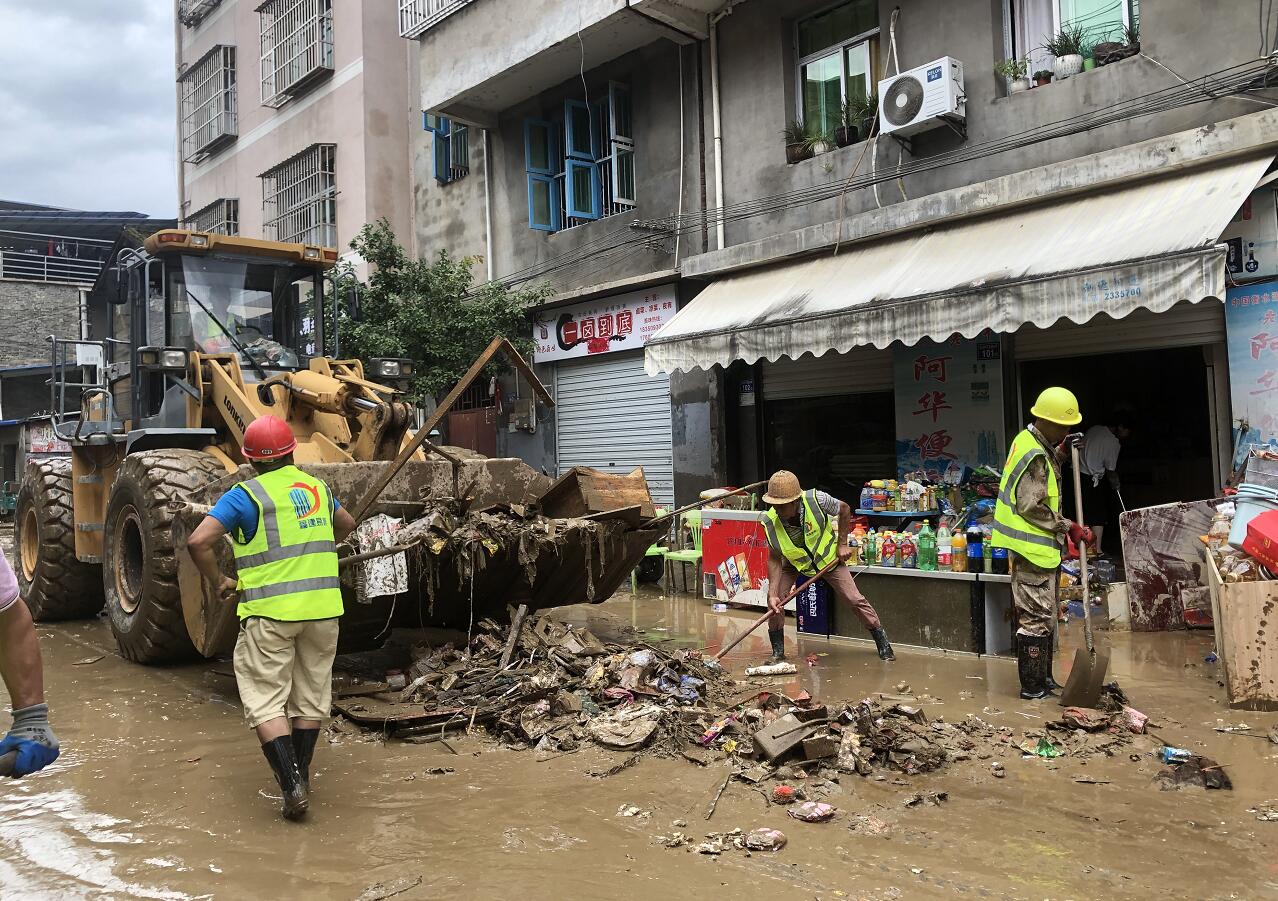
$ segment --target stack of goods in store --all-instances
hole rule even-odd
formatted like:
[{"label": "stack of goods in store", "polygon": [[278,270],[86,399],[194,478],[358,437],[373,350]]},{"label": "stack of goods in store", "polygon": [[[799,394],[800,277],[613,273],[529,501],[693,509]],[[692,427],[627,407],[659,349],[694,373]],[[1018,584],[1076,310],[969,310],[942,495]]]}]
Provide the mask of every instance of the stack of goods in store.
[{"label": "stack of goods in store", "polygon": [[943,489],[937,486],[925,485],[921,481],[888,479],[889,480],[873,480],[866,483],[860,495],[858,512],[865,513],[920,512],[925,513],[939,511]]},{"label": "stack of goods in store", "polygon": [[1278,489],[1244,482],[1233,499],[1218,506],[1207,534],[1200,537],[1209,550],[1222,579],[1226,582],[1248,582],[1274,579],[1278,568]]},{"label": "stack of goods in store", "polygon": [[965,530],[957,528],[952,531],[943,518],[939,527],[935,532],[926,521],[905,531],[867,529],[859,522],[849,536],[849,546],[854,550],[853,565],[955,572],[978,572],[1007,575],[1010,570],[1007,549],[993,547],[990,541],[990,525],[986,523],[973,524]]}]

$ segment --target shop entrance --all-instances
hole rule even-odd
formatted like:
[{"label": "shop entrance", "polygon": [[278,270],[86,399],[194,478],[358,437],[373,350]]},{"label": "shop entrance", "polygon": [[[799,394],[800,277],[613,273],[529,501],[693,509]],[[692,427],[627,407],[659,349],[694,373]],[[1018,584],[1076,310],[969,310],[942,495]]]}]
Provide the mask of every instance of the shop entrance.
[{"label": "shop entrance", "polygon": [[[1123,443],[1118,465],[1123,499],[1129,509],[1215,496],[1208,376],[1203,347],[1183,347],[1146,351],[1089,355],[1020,363],[1021,400],[1026,414],[1041,389],[1057,384],[1075,392],[1085,418],[1079,431],[1122,414],[1130,421],[1131,435]],[[1112,503],[1106,534],[1117,536],[1119,505]],[[1118,543],[1106,539],[1106,551],[1118,551]]]}]

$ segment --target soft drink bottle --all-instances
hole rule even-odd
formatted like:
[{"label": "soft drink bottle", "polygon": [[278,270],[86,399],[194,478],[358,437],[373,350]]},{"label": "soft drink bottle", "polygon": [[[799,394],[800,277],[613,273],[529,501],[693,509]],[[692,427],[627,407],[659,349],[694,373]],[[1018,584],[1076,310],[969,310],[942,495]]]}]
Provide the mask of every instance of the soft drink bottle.
[{"label": "soft drink bottle", "polygon": [[952,567],[952,539],[950,531],[943,520],[936,534],[937,560],[937,568],[944,571],[949,571]]},{"label": "soft drink bottle", "polygon": [[932,530],[929,524],[925,521],[918,535],[917,558],[919,569],[925,571],[936,571],[938,564],[938,552],[937,535]]}]

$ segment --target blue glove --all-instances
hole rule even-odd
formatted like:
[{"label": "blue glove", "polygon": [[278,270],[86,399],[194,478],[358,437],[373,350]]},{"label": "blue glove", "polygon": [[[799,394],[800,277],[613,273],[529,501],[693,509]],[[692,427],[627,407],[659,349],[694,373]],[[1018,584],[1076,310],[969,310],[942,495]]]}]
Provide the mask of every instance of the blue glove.
[{"label": "blue glove", "polygon": [[0,758],[11,752],[16,754],[11,775],[16,778],[26,776],[43,769],[58,758],[60,751],[58,740],[51,730],[48,719],[48,705],[39,704],[13,711],[14,724],[11,730],[0,743]]}]

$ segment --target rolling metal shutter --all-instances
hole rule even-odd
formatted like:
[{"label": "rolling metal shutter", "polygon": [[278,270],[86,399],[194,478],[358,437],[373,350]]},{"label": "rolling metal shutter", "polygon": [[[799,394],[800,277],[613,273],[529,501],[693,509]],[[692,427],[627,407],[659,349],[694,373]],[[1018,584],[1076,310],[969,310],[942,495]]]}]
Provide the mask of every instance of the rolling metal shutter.
[{"label": "rolling metal shutter", "polygon": [[762,393],[765,399],[772,400],[893,391],[893,360],[891,350],[860,346],[845,354],[828,353],[820,357],[805,355],[797,361],[783,357],[774,362],[763,361]]},{"label": "rolling metal shutter", "polygon": [[573,466],[585,466],[608,472],[624,473],[642,465],[655,503],[674,505],[671,409],[668,376],[649,377],[645,372],[643,352],[614,354],[599,358],[556,364],[554,381],[555,385],[558,474],[562,474]]},{"label": "rolling metal shutter", "polygon": [[1061,321],[1047,330],[1025,325],[1014,333],[1015,356],[1020,361],[1212,344],[1225,342],[1224,307],[1222,302],[1209,298],[1197,303],[1182,301],[1161,314],[1140,308],[1117,321],[1102,313],[1083,325]]}]

